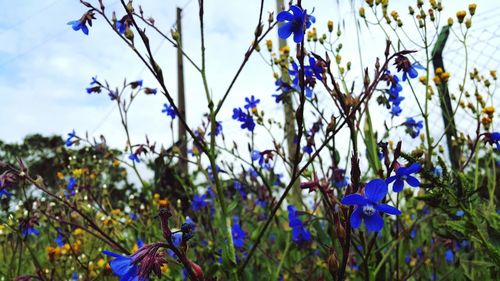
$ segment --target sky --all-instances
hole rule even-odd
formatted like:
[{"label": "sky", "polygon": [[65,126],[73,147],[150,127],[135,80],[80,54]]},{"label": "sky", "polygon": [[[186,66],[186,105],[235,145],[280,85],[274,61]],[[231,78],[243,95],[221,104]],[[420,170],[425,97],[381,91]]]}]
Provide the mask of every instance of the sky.
[{"label": "sky", "polygon": [[[127,46],[121,41],[99,16],[93,23],[89,36],[73,31],[67,22],[78,19],[87,9],[76,0],[30,0],[14,1],[0,0],[2,7],[0,11],[0,115],[0,139],[9,142],[18,142],[28,134],[36,133],[65,135],[74,129],[80,135],[98,136],[104,133],[110,145],[120,148],[125,147],[125,136],[120,124],[118,112],[106,95],[88,95],[85,90],[94,76],[117,86],[122,84],[125,77],[129,81],[143,79],[146,86],[158,87],[153,78]],[[219,100],[228,86],[252,39],[258,16],[259,1],[239,1],[208,0],[205,13],[207,56],[207,72],[210,90],[215,100]],[[226,136],[237,139],[241,133],[238,123],[231,119],[233,107],[244,106],[244,97],[254,95],[262,100],[260,109],[266,109],[266,117],[281,119],[283,114],[271,95],[275,93],[274,80],[270,69],[258,54],[254,54],[243,71],[221,112],[220,116]],[[165,1],[137,0],[133,3],[142,5],[145,15],[154,17],[158,27],[168,33],[175,22],[175,10],[177,6],[183,7],[184,49],[196,62],[200,62],[198,8],[198,1],[192,0]],[[355,1],[353,12],[349,1],[322,0],[318,1],[303,1],[303,6],[314,11],[319,32],[326,32],[326,21],[331,20],[345,29],[342,40],[344,44],[343,57],[352,59],[354,71],[351,78],[359,78],[359,64],[353,15],[364,1]],[[165,98],[160,95],[154,96],[140,95],[130,113],[130,125],[133,143],[143,142],[146,134],[152,139],[168,146],[172,139],[169,119],[161,113]],[[186,61],[185,66],[188,123],[192,126],[200,125],[203,113],[207,112],[205,97],[200,77]],[[177,90],[176,79],[176,51],[168,42],[148,31],[156,58],[162,67],[169,91],[174,94]],[[499,4],[495,1],[479,0],[477,10],[478,28],[475,34],[487,43],[493,39],[498,39],[498,12]],[[375,27],[366,28],[362,23],[361,30],[362,57],[365,65],[373,65],[375,58],[383,54],[385,35]],[[444,0],[445,13],[441,20],[443,23],[458,10],[467,8],[468,2]],[[473,61],[485,65],[485,69],[498,67],[500,52],[494,53],[495,48],[483,62],[471,55]],[[123,13],[119,1],[104,0],[108,12],[116,10],[120,17]],[[392,1],[401,15],[406,13],[408,4],[415,1]],[[275,9],[275,1],[265,1],[264,18]],[[276,43],[277,32],[273,30],[268,37]],[[479,52],[487,49],[476,44],[470,47]],[[375,114],[375,121],[380,118],[387,115]],[[262,56],[268,56],[263,45]],[[460,51],[455,51],[454,55],[461,57]],[[480,25],[482,13],[485,24]],[[382,121],[377,126],[381,129]],[[98,1],[88,0],[94,4]],[[325,91],[319,90],[319,95]]]}]

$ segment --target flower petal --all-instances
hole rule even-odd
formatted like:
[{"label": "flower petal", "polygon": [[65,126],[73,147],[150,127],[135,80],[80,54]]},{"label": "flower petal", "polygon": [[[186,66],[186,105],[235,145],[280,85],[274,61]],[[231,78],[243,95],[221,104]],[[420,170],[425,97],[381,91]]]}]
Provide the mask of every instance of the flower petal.
[{"label": "flower petal", "polygon": [[414,187],[418,187],[420,184],[419,180],[412,176],[407,176],[406,182],[411,186]]},{"label": "flower petal", "polygon": [[301,27],[299,28],[297,29],[299,30],[295,30],[294,33],[294,42],[298,44],[299,43],[301,43],[304,37],[303,30],[303,28]]},{"label": "flower petal", "polygon": [[394,207],[386,204],[379,204],[374,207],[379,211],[389,214],[393,215],[397,215],[401,214],[401,211]]},{"label": "flower petal", "polygon": [[362,211],[360,207],[357,207],[351,215],[350,219],[351,227],[353,228],[357,228],[361,225],[362,219]]},{"label": "flower petal", "polygon": [[292,14],[287,11],[283,11],[281,12],[277,15],[277,16],[276,20],[281,22],[282,21],[292,21],[294,17],[293,16]]},{"label": "flower petal", "polygon": [[409,174],[416,173],[420,172],[421,168],[421,164],[419,163],[415,163],[411,165],[407,168],[407,173]]},{"label": "flower petal", "polygon": [[301,8],[297,6],[293,5],[290,8],[291,12],[292,12],[294,17],[301,20],[303,19],[303,12]]},{"label": "flower petal", "polygon": [[347,205],[363,205],[367,203],[367,201],[364,197],[359,194],[352,194],[345,196],[341,201],[342,204]]},{"label": "flower petal", "polygon": [[281,39],[287,39],[292,33],[292,25],[291,23],[287,23],[283,25],[278,29],[278,34]]},{"label": "flower petal", "polygon": [[370,231],[374,232],[378,232],[383,228],[384,224],[384,222],[381,216],[377,213],[376,213],[371,216],[365,216],[364,219],[366,228]]},{"label": "flower petal", "polygon": [[387,185],[384,180],[378,179],[374,179],[367,183],[366,187],[365,188],[365,195],[367,199],[373,201],[373,202],[377,202],[383,199],[386,195],[388,191],[388,189]]},{"label": "flower petal", "polygon": [[400,192],[404,187],[404,181],[400,179],[396,179],[395,183],[393,185],[393,191],[396,192]]},{"label": "flower petal", "polygon": [[396,180],[397,177],[396,176],[392,176],[388,178],[387,177],[386,182],[387,184],[391,183],[395,180]]}]

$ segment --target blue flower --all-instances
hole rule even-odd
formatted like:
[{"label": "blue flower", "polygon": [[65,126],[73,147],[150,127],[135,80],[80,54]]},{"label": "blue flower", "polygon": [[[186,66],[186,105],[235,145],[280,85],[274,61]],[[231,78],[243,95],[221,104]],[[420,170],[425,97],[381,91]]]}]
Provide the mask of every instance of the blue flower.
[{"label": "blue flower", "polygon": [[76,20],[68,22],[67,25],[71,25],[72,29],[76,31],[81,30],[86,35],[90,34],[89,33],[89,30],[85,23],[86,22],[81,19],[77,20]]},{"label": "blue flower", "polygon": [[310,155],[311,153],[312,155],[313,150],[312,146],[308,144],[309,145],[304,146],[303,149],[304,152]]},{"label": "blue flower", "polygon": [[419,137],[420,131],[423,127],[423,122],[421,121],[416,121],[412,118],[407,118],[406,123],[405,121],[402,125],[406,126],[406,132],[413,138]]},{"label": "blue flower", "polygon": [[293,32],[294,37],[293,38],[295,43],[301,43],[304,37],[305,29],[310,28],[311,24],[315,22],[315,18],[312,16],[307,14],[307,10],[303,10],[299,7],[294,5],[290,7],[291,12],[287,11],[280,12],[277,16],[277,21],[280,22],[288,21],[280,27],[278,31],[279,37],[283,39],[287,39]]},{"label": "blue flower", "polygon": [[176,112],[173,106],[171,105],[169,105],[165,103],[164,106],[164,110],[163,108],[162,113],[166,113],[166,115],[172,117],[170,118],[175,119],[176,115]]},{"label": "blue flower", "polygon": [[233,114],[232,118],[242,123],[240,127],[243,129],[245,129],[245,128],[252,132],[254,132],[253,131],[255,127],[255,123],[252,116],[248,114],[247,114],[240,108],[234,108],[233,110]]},{"label": "blue flower", "polygon": [[67,188],[69,191],[73,191],[75,186],[77,185],[77,181],[74,177],[70,177],[69,180],[68,185],[67,183]]},{"label": "blue flower", "polygon": [[65,142],[65,144],[67,147],[71,147],[73,144],[73,140],[71,139],[76,138],[76,134],[74,129],[72,132],[68,133],[68,137]]},{"label": "blue flower", "polygon": [[416,78],[418,75],[417,69],[425,69],[424,67],[420,65],[421,64],[417,62],[411,63],[408,58],[402,55],[398,55],[395,60],[394,66],[395,65],[396,67],[398,72],[401,71],[403,72],[402,79],[402,81],[407,81],[408,77],[412,79]]},{"label": "blue flower", "polygon": [[110,251],[105,250],[101,253],[116,258],[109,262],[111,268],[114,274],[120,277],[120,281],[147,281],[147,278],[139,278],[139,269],[138,265],[134,264],[133,260],[133,256],[123,256]]},{"label": "blue flower", "polygon": [[133,161],[138,162],[136,163],[140,163],[140,159],[138,157],[135,153],[131,153],[128,158]]},{"label": "blue flower", "polygon": [[395,192],[399,192],[403,189],[405,181],[408,184],[413,187],[418,187],[420,184],[419,180],[411,175],[411,174],[418,173],[421,169],[421,164],[417,163],[415,163],[407,167],[401,167],[396,170],[396,175],[391,177],[387,178],[386,183],[388,184],[394,182],[393,187],[393,191]]},{"label": "blue flower", "polygon": [[[306,79],[305,91],[305,95],[308,99],[312,97],[313,90],[309,82],[315,83],[314,82],[315,80],[313,76],[314,72],[311,67],[312,66],[304,66],[304,75]],[[294,61],[291,63],[292,69],[288,70],[289,74],[292,78],[292,85],[294,89],[298,92],[301,92],[301,88],[300,86],[299,79],[300,73],[299,66]]]},{"label": "blue flower", "polygon": [[39,230],[36,229],[32,226],[27,226],[22,229],[23,236],[26,237],[29,235],[33,235],[38,236],[40,234]]},{"label": "blue flower", "polygon": [[296,208],[292,205],[287,206],[288,213],[289,225],[292,229],[292,241],[298,245],[309,242],[312,238],[311,234],[304,225],[302,221],[298,218],[298,212]]},{"label": "blue flower", "polygon": [[1,188],[0,191],[0,197],[1,199],[4,194],[6,197],[9,197],[13,195],[4,188]]},{"label": "blue flower", "polygon": [[240,249],[244,247],[244,240],[247,234],[246,233],[241,227],[239,223],[239,219],[237,216],[233,217],[233,224],[231,229],[234,247],[237,249]]},{"label": "blue flower", "polygon": [[244,107],[245,109],[249,109],[253,111],[255,111],[258,103],[260,102],[260,99],[254,99],[256,98],[252,95],[250,98],[246,97],[245,98],[246,103],[247,103]]},{"label": "blue flower", "polygon": [[199,210],[207,206],[207,202],[205,201],[206,197],[206,195],[202,194],[204,195],[194,195],[191,206],[192,206],[192,210],[195,211]]},{"label": "blue flower", "polygon": [[[177,232],[172,234],[172,239],[173,245],[177,248],[179,247],[182,240],[182,232]],[[167,253],[170,254],[168,255],[175,258],[176,256],[176,254],[171,249],[167,249]]]},{"label": "blue flower", "polygon": [[194,236],[194,232],[196,228],[196,224],[195,223],[190,217],[186,217],[186,220],[184,224],[182,224],[181,228],[181,232],[182,232],[186,241],[190,239]]},{"label": "blue flower", "polygon": [[452,263],[454,259],[454,254],[452,250],[451,249],[447,249],[445,252],[445,261],[448,263]]},{"label": "blue flower", "polygon": [[399,210],[386,204],[376,203],[380,201],[385,197],[388,191],[387,183],[380,179],[374,179],[367,183],[364,196],[357,194],[351,194],[344,197],[341,201],[342,204],[347,205],[358,205],[350,217],[350,223],[353,228],[359,228],[363,219],[366,227],[369,231],[378,232],[384,227],[384,221],[378,212],[381,212],[393,215],[398,215],[402,213]]},{"label": "blue flower", "polygon": [[246,199],[246,193],[245,193],[243,185],[238,181],[234,181],[233,187],[234,187],[236,191],[238,191],[240,195],[243,198],[241,199]]},{"label": "blue flower", "polygon": [[59,234],[54,240],[54,241],[58,247],[60,247],[64,246],[65,243],[64,242],[63,238],[61,234]]},{"label": "blue flower", "polygon": [[500,133],[498,132],[494,132],[492,133],[485,133],[484,136],[484,140],[485,142],[490,144],[491,145],[495,144],[496,147],[499,152],[500,150]]},{"label": "blue flower", "polygon": [[457,211],[456,212],[456,216],[461,217],[463,217],[465,213],[463,210],[459,210]]}]

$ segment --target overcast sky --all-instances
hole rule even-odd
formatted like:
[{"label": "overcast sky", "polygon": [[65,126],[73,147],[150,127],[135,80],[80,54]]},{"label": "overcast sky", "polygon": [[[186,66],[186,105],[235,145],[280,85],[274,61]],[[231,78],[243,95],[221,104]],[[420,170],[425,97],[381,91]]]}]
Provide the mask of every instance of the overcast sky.
[{"label": "overcast sky", "polygon": [[[106,95],[87,95],[85,90],[93,76],[108,80],[111,85],[120,85],[125,77],[129,80],[143,79],[146,86],[157,87],[152,77],[144,68],[133,52],[120,41],[99,16],[90,29],[89,36],[74,31],[65,23],[79,18],[87,9],[76,0],[26,0],[14,1],[0,0],[2,7],[0,11],[0,102],[2,106],[0,122],[0,139],[4,141],[18,141],[28,134],[35,133],[65,135],[73,129],[82,136],[86,130],[92,136],[105,135],[111,145],[121,147],[126,143],[120,124],[118,112]],[[259,1],[242,1],[208,0],[206,4],[206,19],[207,63],[209,86],[216,101],[222,96],[252,39],[257,20]],[[275,93],[274,79],[269,68],[258,55],[254,54],[235,86],[219,118],[223,123],[226,135],[240,133],[239,124],[231,119],[232,108],[244,105],[244,97],[252,95],[261,98],[261,109],[265,109],[268,117],[282,118],[282,113],[271,95]],[[184,7],[183,29],[185,50],[196,62],[200,61],[199,41],[198,4],[196,0],[163,1],[153,0],[136,0],[133,4],[142,4],[146,16],[154,16],[157,26],[168,32],[174,23],[176,6]],[[303,6],[311,10],[315,7],[314,15],[319,33],[326,31],[326,21],[331,20],[345,28],[343,57],[352,59],[354,72],[350,79],[359,78],[358,56],[352,10],[349,1],[322,0],[318,1],[303,1]],[[169,129],[169,119],[161,113],[164,96],[140,96],[131,112],[131,124],[132,142],[141,142],[146,133],[154,140],[168,144],[172,138]],[[186,83],[188,122],[193,126],[199,125],[203,113],[207,111],[204,93],[198,74],[186,63]],[[170,93],[176,93],[175,49],[167,42],[156,36],[151,36],[152,46],[163,70]],[[362,25],[363,60],[365,65],[373,65],[376,56],[381,56],[384,48],[384,36],[380,29],[372,26],[369,30]],[[485,22],[494,24],[480,25],[481,29],[492,28],[484,39],[498,38],[498,21],[492,21],[498,14],[499,5],[496,1],[476,0],[478,17],[474,22],[481,22],[480,14],[484,13]],[[457,10],[467,8],[468,2],[444,0],[445,13],[441,21],[445,22],[449,15],[454,16]],[[108,11],[117,10],[119,15],[124,15],[118,1],[104,0]],[[401,16],[406,16],[408,4],[416,1],[397,1],[396,6]],[[499,53],[493,53],[485,63],[498,63],[487,67],[498,67]],[[275,1],[266,1],[264,14],[275,9]],[[278,32],[272,31],[269,36],[276,42]],[[356,13],[362,1],[356,1]],[[376,113],[375,120],[383,115]],[[264,46],[262,54],[267,56]]]}]

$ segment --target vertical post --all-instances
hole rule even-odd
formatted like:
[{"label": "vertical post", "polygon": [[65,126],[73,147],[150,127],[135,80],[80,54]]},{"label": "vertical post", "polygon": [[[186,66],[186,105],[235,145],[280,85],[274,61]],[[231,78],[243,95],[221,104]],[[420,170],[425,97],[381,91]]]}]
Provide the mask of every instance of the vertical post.
[{"label": "vertical post", "polygon": [[[178,46],[177,51],[177,70],[178,98],[178,107],[179,111],[178,113],[180,117],[186,120],[185,92],[184,77],[183,57],[182,52],[182,36],[181,17],[182,9],[177,6],[176,19],[176,27],[178,35],[178,38],[177,42]],[[179,170],[181,174],[187,175],[188,171],[187,160],[187,148],[186,127],[179,121],[178,130],[179,145],[180,153],[179,166]]]},{"label": "vertical post", "polygon": [[[456,126],[454,118],[452,105],[447,83],[444,81],[437,87],[439,95],[441,108],[449,155],[452,166],[455,169],[459,168],[459,162],[460,152],[458,146],[452,143],[457,136]],[[445,71],[442,53],[443,51],[450,32],[448,26],[444,26],[440,33],[432,51],[432,61],[434,69],[440,68]]]},{"label": "vertical post", "polygon": [[[293,108],[293,104],[292,99],[289,92],[288,94],[284,96],[282,100],[284,105],[284,129],[287,145],[288,155],[289,161],[294,162],[295,158],[296,146],[301,144],[295,144],[294,140],[296,135],[295,128],[295,112]],[[301,190],[299,184],[299,179],[294,184],[292,188],[292,195],[294,203],[302,203],[301,196]],[[283,63],[280,69],[281,71],[281,76],[284,82],[291,83],[291,80],[287,70],[288,62]],[[284,7],[284,0],[276,0],[277,8],[277,13],[281,12]],[[287,40],[279,38],[278,51],[287,46]],[[281,27],[282,23],[278,23],[278,28]]]}]

